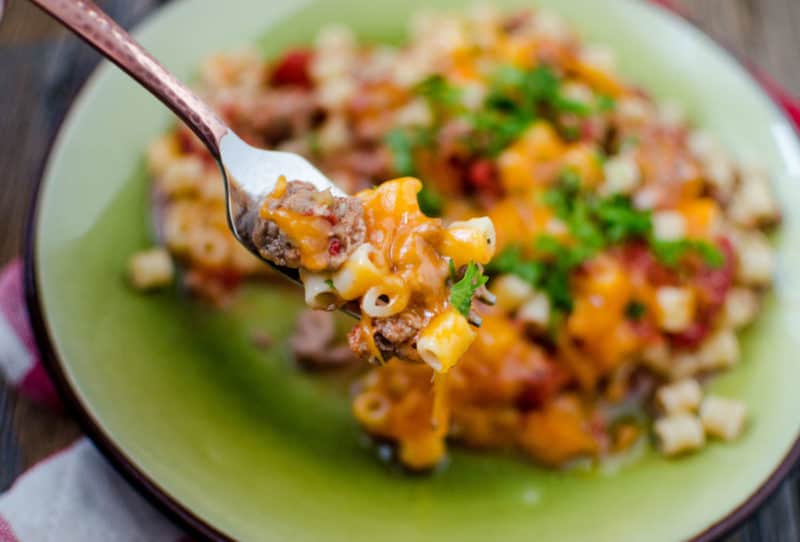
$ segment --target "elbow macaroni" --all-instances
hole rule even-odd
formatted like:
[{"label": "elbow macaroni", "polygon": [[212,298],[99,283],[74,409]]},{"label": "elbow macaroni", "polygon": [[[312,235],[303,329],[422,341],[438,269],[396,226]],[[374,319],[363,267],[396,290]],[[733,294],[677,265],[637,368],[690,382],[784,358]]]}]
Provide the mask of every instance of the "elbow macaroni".
[{"label": "elbow macaroni", "polygon": [[410,292],[401,278],[396,275],[391,275],[384,278],[381,283],[368,289],[362,298],[361,306],[361,310],[370,317],[379,318],[384,318],[395,315],[402,311],[407,307],[410,297]]},{"label": "elbow macaroni", "polygon": [[701,346],[698,352],[698,356],[700,367],[705,370],[716,370],[727,369],[733,366],[738,362],[740,355],[740,351],[738,339],[734,332],[730,329],[725,329],[717,332],[707,339]]},{"label": "elbow macaroni", "polygon": [[440,249],[443,255],[450,257],[457,268],[467,264],[471,261],[481,264],[487,264],[494,255],[496,243],[496,236],[493,223],[487,216],[463,221],[454,222],[446,229]]},{"label": "elbow macaroni", "polygon": [[376,432],[380,432],[386,423],[389,416],[391,405],[389,398],[383,394],[375,391],[368,391],[357,396],[353,403],[353,411],[356,419],[371,431]]},{"label": "elbow macaroni", "polygon": [[417,343],[417,349],[424,362],[438,372],[446,372],[453,367],[467,350],[474,339],[476,335],[464,316],[451,308],[435,317],[421,333]]},{"label": "elbow macaroni", "polygon": [[667,414],[670,415],[686,412],[695,411],[698,407],[702,399],[702,390],[698,382],[693,379],[686,379],[661,387],[657,392],[656,397],[660,405]]},{"label": "elbow macaroni", "polygon": [[491,291],[496,295],[496,305],[502,309],[511,312],[515,311],[533,295],[534,291],[532,285],[513,274],[507,274],[498,277],[491,282]]},{"label": "elbow macaroni", "polygon": [[549,298],[543,292],[536,292],[529,298],[524,303],[517,312],[517,318],[521,321],[527,324],[531,324],[541,329],[545,329],[549,323],[551,310]]},{"label": "elbow macaroni", "polygon": [[680,332],[687,328],[693,321],[695,304],[694,294],[692,290],[687,288],[682,288],[665,286],[659,288],[656,292],[656,298],[660,320],[659,323],[662,329],[671,332]]},{"label": "elbow macaroni", "polygon": [[713,396],[709,396],[703,402],[700,409],[700,417],[707,433],[724,440],[733,440],[741,434],[744,428],[746,420],[746,406],[740,401]]},{"label": "elbow macaroni", "polygon": [[705,435],[703,425],[695,416],[685,413],[679,413],[662,418],[656,421],[654,427],[660,443],[660,449],[665,455],[672,456],[698,450],[705,445]]},{"label": "elbow macaroni", "polygon": [[129,277],[132,285],[136,288],[142,290],[148,290],[166,286],[172,283],[174,272],[174,267],[168,252],[164,249],[159,248],[140,252],[133,255],[129,263]]},{"label": "elbow macaroni", "polygon": [[300,269],[300,279],[304,286],[306,304],[313,309],[330,310],[339,305],[339,298],[331,282],[330,274],[326,273],[315,273]]},{"label": "elbow macaroni", "polygon": [[335,289],[343,299],[350,300],[360,297],[372,287],[380,283],[386,272],[379,267],[380,253],[371,244],[365,243],[357,248],[339,270],[334,273],[332,278]]}]

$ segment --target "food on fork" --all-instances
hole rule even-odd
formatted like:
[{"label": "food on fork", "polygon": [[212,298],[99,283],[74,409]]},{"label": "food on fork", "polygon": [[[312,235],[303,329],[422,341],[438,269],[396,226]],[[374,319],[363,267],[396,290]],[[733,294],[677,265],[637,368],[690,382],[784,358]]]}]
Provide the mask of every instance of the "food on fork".
[{"label": "food on fork", "polygon": [[395,357],[408,361],[423,361],[438,372],[446,372],[456,364],[476,337],[468,322],[481,324],[472,307],[473,296],[491,302],[493,298],[485,288],[481,265],[487,264],[494,254],[495,234],[491,221],[486,217],[457,222],[445,227],[441,219],[428,217],[421,212],[417,196],[423,185],[415,178],[399,178],[363,191],[353,197],[333,195],[329,190],[319,191],[310,184],[299,180],[288,181],[282,177],[273,191],[263,200],[254,229],[252,241],[263,257],[277,265],[299,269],[307,304],[315,309],[334,310],[348,302],[358,303],[361,321],[348,336],[351,348],[361,358],[380,365]]}]

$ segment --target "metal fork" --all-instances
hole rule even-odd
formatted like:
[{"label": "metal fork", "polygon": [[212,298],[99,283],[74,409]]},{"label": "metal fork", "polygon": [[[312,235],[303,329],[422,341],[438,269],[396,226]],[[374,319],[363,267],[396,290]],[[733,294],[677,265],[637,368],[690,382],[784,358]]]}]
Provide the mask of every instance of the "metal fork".
[{"label": "metal fork", "polygon": [[[200,139],[221,168],[225,185],[229,226],[238,241],[256,256],[265,261],[294,282],[299,282],[297,270],[278,266],[263,259],[251,241],[253,218],[262,199],[272,191],[280,175],[312,183],[318,190],[329,190],[336,196],[346,195],[317,169],[301,156],[293,153],[262,150],[249,145],[236,135],[215,112],[154,58],[121,27],[92,2],[83,0],[30,0],[36,5],[60,22],[118,66],[174,112]],[[0,16],[5,1],[0,0]]]},{"label": "metal fork", "polygon": [[[253,225],[260,203],[275,187],[280,176],[309,182],[319,190],[330,190],[335,196],[347,196],[323,174],[304,158],[294,153],[262,150],[249,145],[236,135],[214,111],[157,61],[121,27],[92,2],[81,0],[29,0],[75,33],[127,73],[181,118],[206,146],[222,171],[226,191],[228,224],[236,239],[252,253],[294,282],[300,284],[298,270],[275,265],[262,257],[252,242]],[[487,304],[494,304],[494,296],[483,287],[476,297]],[[358,319],[360,311],[352,302],[340,308]],[[474,311],[470,316],[470,322],[479,327],[481,318]],[[5,0],[0,0],[0,17],[2,13]]]}]

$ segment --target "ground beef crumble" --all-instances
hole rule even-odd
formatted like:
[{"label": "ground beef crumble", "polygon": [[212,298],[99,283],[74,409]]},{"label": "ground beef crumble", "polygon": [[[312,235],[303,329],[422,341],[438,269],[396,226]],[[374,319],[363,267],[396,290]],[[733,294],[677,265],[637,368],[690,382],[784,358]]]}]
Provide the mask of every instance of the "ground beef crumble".
[{"label": "ground beef crumble", "polygon": [[[422,361],[416,349],[416,339],[418,334],[427,324],[426,317],[415,312],[407,311],[390,317],[373,319],[372,324],[374,331],[374,342],[386,362],[394,356],[409,361]],[[364,332],[360,326],[356,326],[348,335],[349,344],[354,353],[361,359],[370,359],[372,355],[361,336]]]},{"label": "ground beef crumble", "polygon": [[[272,210],[283,208],[305,216],[321,217],[329,221],[331,225],[329,233],[326,270],[334,270],[343,264],[352,252],[365,241],[366,229],[363,217],[363,206],[359,199],[352,197],[335,197],[328,191],[319,191],[310,183],[295,180],[289,182],[285,193],[279,198],[270,200],[268,204]],[[280,266],[296,268],[301,266],[301,253],[288,237],[274,222],[257,217],[252,234],[252,241],[264,258]]]}]

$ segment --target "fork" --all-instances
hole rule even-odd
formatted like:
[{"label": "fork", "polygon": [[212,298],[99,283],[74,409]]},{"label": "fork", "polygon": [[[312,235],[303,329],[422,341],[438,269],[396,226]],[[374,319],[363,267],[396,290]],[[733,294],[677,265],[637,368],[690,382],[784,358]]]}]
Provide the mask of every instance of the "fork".
[{"label": "fork", "polygon": [[[174,112],[201,140],[220,167],[225,186],[228,224],[236,239],[254,255],[297,284],[301,284],[298,270],[277,265],[263,257],[252,241],[253,229],[261,201],[274,190],[279,178],[299,179],[312,184],[319,191],[329,190],[335,196],[346,197],[345,193],[303,157],[293,153],[258,149],[244,142],[215,112],[154,58],[121,27],[92,2],[84,0],[29,0],[64,25],[118,66]],[[494,305],[494,297],[484,286],[476,297],[487,304]],[[356,304],[351,302],[339,309],[359,319],[360,312]],[[481,319],[474,311],[470,316],[470,323],[480,327]],[[0,18],[6,1],[0,0]]]},{"label": "fork", "polygon": [[[206,104],[155,59],[121,27],[92,2],[83,0],[30,0],[36,5],[76,34],[123,70],[175,113],[197,136],[204,144],[221,169],[225,186],[229,227],[237,240],[256,256],[296,283],[300,282],[297,270],[275,265],[261,256],[251,240],[254,220],[262,199],[273,191],[280,176],[309,182],[319,190],[330,190],[336,197],[346,195],[322,173],[301,156],[293,153],[261,150],[247,144]],[[0,17],[3,12],[4,0],[0,0]]]}]

